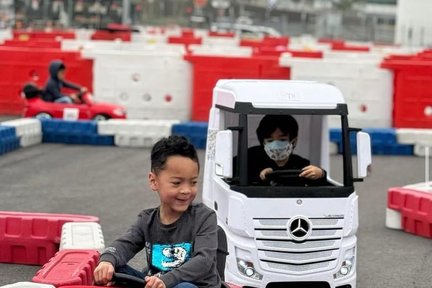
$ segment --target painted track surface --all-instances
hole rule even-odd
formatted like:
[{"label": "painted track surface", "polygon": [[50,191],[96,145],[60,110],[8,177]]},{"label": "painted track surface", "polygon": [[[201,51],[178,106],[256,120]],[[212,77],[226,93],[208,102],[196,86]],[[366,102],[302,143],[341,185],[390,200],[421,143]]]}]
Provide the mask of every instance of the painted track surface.
[{"label": "painted track surface", "polygon": [[[9,153],[0,157],[0,210],[85,214],[99,216],[107,245],[127,229],[141,209],[155,206],[158,202],[157,195],[147,187],[147,174],[150,166],[148,149],[128,149],[112,147],[97,147],[54,144],[44,144]],[[359,194],[360,226],[358,237],[358,287],[363,288],[386,287],[426,288],[431,286],[432,278],[430,271],[432,264],[432,240],[385,228],[385,214],[387,191],[389,187],[420,182],[424,180],[424,159],[413,157],[375,156],[371,176],[363,183],[357,183],[356,187]],[[0,264],[0,286],[21,281],[30,281],[39,266],[31,266]],[[133,260],[133,266],[140,267],[144,263],[142,253]],[[204,150],[199,150],[200,159],[204,160]]]}]

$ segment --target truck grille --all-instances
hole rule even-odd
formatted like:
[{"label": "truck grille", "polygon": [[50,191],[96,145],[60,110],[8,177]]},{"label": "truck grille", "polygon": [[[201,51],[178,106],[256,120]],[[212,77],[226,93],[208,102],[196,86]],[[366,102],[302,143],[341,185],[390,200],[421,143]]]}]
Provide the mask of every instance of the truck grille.
[{"label": "truck grille", "polygon": [[288,231],[289,218],[280,219],[254,218],[255,240],[258,250],[258,255],[262,269],[272,271],[279,271],[283,273],[301,274],[325,271],[336,267],[343,235],[343,228],[344,220],[342,216],[339,218],[309,218],[311,231],[308,237],[304,240],[300,242],[295,240]]}]

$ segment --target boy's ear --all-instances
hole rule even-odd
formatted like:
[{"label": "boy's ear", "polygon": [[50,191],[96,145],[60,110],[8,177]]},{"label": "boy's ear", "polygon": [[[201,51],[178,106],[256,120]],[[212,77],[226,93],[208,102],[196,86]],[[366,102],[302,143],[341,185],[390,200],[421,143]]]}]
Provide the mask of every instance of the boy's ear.
[{"label": "boy's ear", "polygon": [[295,138],[292,140],[293,148],[295,148],[297,144],[298,138],[297,136],[296,138]]},{"label": "boy's ear", "polygon": [[158,191],[158,184],[156,180],[156,174],[154,172],[150,172],[148,176],[148,180],[150,188],[154,191]]}]

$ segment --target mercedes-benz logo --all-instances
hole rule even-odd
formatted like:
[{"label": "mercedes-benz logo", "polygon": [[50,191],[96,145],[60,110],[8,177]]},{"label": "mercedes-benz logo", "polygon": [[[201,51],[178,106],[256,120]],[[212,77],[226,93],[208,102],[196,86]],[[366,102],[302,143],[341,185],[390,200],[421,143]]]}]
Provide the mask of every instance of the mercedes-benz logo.
[{"label": "mercedes-benz logo", "polygon": [[312,229],[311,228],[311,223],[309,219],[305,217],[301,216],[298,216],[291,218],[287,225],[289,235],[296,241],[302,241],[308,238],[311,233]]}]

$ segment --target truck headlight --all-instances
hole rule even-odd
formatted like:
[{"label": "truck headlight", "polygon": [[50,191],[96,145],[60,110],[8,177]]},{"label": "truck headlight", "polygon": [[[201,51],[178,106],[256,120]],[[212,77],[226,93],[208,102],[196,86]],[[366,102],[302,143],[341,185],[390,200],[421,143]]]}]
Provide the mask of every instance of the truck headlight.
[{"label": "truck headlight", "polygon": [[350,274],[353,269],[355,261],[355,248],[354,248],[347,250],[345,254],[345,259],[342,263],[341,267],[337,273],[335,274],[334,275],[334,279],[338,279],[346,276]]},{"label": "truck headlight", "polygon": [[239,258],[235,258],[237,259],[237,265],[239,272],[243,275],[256,280],[262,280],[263,276],[255,270],[253,263],[251,262],[246,261]]}]

